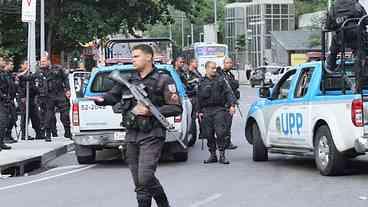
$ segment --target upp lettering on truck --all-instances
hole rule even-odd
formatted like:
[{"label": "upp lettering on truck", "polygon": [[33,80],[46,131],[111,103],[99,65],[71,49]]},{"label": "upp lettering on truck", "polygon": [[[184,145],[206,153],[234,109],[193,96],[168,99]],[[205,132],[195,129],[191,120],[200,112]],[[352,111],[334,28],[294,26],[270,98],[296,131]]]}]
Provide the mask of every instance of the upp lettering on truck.
[{"label": "upp lettering on truck", "polygon": [[301,134],[301,130],[303,126],[303,115],[300,113],[292,113],[286,112],[288,113],[281,113],[281,115],[277,117],[276,122],[276,128],[277,128],[279,132],[286,136],[293,135],[299,135]]}]

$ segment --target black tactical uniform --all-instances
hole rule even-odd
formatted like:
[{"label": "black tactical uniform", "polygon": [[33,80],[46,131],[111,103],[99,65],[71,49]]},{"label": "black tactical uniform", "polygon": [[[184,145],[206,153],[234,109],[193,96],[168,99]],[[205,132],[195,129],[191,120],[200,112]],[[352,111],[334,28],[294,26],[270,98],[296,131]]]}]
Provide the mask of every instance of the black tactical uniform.
[{"label": "black tactical uniform", "polygon": [[230,163],[225,160],[226,136],[227,138],[229,128],[226,122],[226,118],[230,107],[235,105],[236,99],[230,89],[226,84],[223,78],[218,75],[214,79],[210,79],[206,77],[202,79],[199,85],[198,96],[199,109],[202,114],[203,112],[203,119],[202,123],[203,125],[204,135],[208,140],[207,144],[211,155],[209,159],[204,162],[206,163],[217,162],[216,149],[220,150],[220,162],[226,164]]},{"label": "black tactical uniform", "polygon": [[[136,104],[136,102],[126,87],[119,85],[115,85],[104,97],[104,102],[95,104],[102,105],[114,105],[119,102],[123,102],[123,120],[122,124],[127,128],[126,141],[128,142],[127,147],[127,161],[134,180],[138,203],[140,207],[151,207],[152,196],[156,201],[158,207],[169,207],[168,201],[162,186],[155,176],[155,173],[164,143],[166,131],[162,126],[153,116],[147,117],[133,115],[131,111]],[[174,82],[169,75],[155,69],[143,79],[135,71],[130,78],[130,82],[136,85],[144,84],[146,86],[145,90],[153,103],[165,117],[172,116],[176,116],[181,114],[182,110]]]},{"label": "black tactical uniform", "polygon": [[36,98],[37,92],[37,88],[36,88],[34,80],[31,80],[33,79],[22,76],[20,76],[18,81],[17,82],[17,100],[19,104],[19,108],[21,113],[21,123],[22,139],[25,139],[25,135],[26,115],[26,90],[27,80],[29,83],[29,117],[32,123],[32,128],[35,130],[36,134],[36,139],[43,139],[44,137],[41,132],[40,119],[39,115],[40,115],[39,107],[36,103],[35,96]]},{"label": "black tactical uniform", "polygon": [[[235,96],[238,101],[240,97],[239,85],[239,81],[235,79],[235,78],[234,74],[230,71],[225,71],[220,69],[222,77],[226,79],[227,83],[229,83],[230,86],[234,96]],[[227,121],[225,121],[229,124],[228,128],[229,127],[227,139],[228,143],[227,144],[227,148],[230,149],[235,149],[238,147],[234,145],[233,145],[231,141],[231,132],[233,116],[229,113],[227,113]]]},{"label": "black tactical uniform", "polygon": [[33,75],[35,84],[38,90],[37,97],[37,101],[39,105],[41,110],[40,117],[45,117],[41,121],[42,130],[44,130],[46,134],[46,141],[51,141],[51,137],[52,129],[54,125],[53,117],[55,116],[55,108],[58,108],[60,112],[60,118],[62,123],[64,127],[65,132],[64,136],[67,138],[71,138],[69,114],[69,106],[67,97],[65,96],[65,92],[69,91],[69,87],[68,76],[64,71],[61,66],[54,65],[50,67],[37,72]]},{"label": "black tactical uniform", "polygon": [[[14,139],[12,135],[12,129],[18,126],[16,125],[17,119],[16,107],[14,111],[13,109],[11,112],[11,118],[7,128],[6,131],[4,142],[9,144],[18,142]],[[15,73],[8,72],[9,75],[15,85],[16,85],[15,74]]]},{"label": "black tactical uniform", "polygon": [[[343,43],[346,48],[351,48],[356,51],[361,45],[359,45],[358,36],[358,32],[364,32],[353,26],[356,25],[356,22],[351,22],[346,25],[348,29],[341,31],[340,28],[345,20],[352,18],[360,18],[367,14],[363,7],[360,4],[360,3],[354,0],[336,0],[335,4],[328,15],[326,23],[326,28],[329,30],[336,31],[336,34],[333,36],[330,48],[330,54],[327,60],[327,68],[330,70],[335,70],[336,66],[337,54],[342,51]],[[366,55],[358,53],[357,56],[361,58]],[[363,38],[367,35],[362,35]],[[344,36],[344,38],[341,37]]]},{"label": "black tactical uniform", "polygon": [[8,131],[9,127],[14,125],[15,119],[14,115],[16,112],[14,100],[16,95],[16,86],[13,79],[11,74],[7,72],[0,71],[0,152],[2,148],[3,149],[10,149],[10,147],[4,144],[4,140],[7,136]]},{"label": "black tactical uniform", "polygon": [[188,70],[187,72],[183,73],[182,74],[182,79],[184,79],[184,83],[186,87],[186,91],[188,96],[189,97],[192,104],[192,112],[191,116],[192,120],[191,126],[191,130],[192,139],[189,141],[188,146],[192,146],[195,142],[197,137],[196,116],[196,115],[198,111],[198,105],[197,96],[198,86],[199,82],[202,77],[200,73],[197,70],[193,71]]}]

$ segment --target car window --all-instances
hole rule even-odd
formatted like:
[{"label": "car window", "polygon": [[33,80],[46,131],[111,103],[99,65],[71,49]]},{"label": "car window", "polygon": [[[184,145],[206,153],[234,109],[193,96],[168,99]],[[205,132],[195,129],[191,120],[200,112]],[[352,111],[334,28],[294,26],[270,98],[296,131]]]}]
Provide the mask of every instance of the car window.
[{"label": "car window", "polygon": [[310,82],[311,79],[313,74],[314,68],[304,68],[298,80],[296,89],[294,95],[295,98],[301,98],[305,96],[307,94]]},{"label": "car window", "polygon": [[[102,93],[107,92],[112,89],[112,88],[114,85],[114,81],[109,78],[108,79],[109,74],[113,71],[107,71],[103,72],[98,72],[93,80],[91,88],[91,92],[96,93]],[[126,70],[128,71],[121,71],[121,74],[129,75],[128,74],[132,71]]]},{"label": "car window", "polygon": [[[108,77],[111,72],[112,71],[105,71],[103,72],[98,72],[93,80],[91,87],[91,92],[94,93],[103,93],[107,92],[112,89],[112,88],[114,85],[114,81],[113,81],[110,79]],[[123,70],[119,72],[123,75],[128,75],[134,70]],[[164,71],[171,75],[171,74],[164,70],[162,71]]]},{"label": "car window", "polygon": [[88,83],[88,81],[90,77],[90,73],[84,72],[76,72],[74,73],[73,73],[74,87],[75,93],[77,98],[82,98],[84,95],[85,89]]},{"label": "car window", "polygon": [[280,80],[275,87],[272,94],[272,99],[275,100],[287,99],[291,83],[292,79],[296,72],[296,70],[290,70],[292,71],[288,71]]}]

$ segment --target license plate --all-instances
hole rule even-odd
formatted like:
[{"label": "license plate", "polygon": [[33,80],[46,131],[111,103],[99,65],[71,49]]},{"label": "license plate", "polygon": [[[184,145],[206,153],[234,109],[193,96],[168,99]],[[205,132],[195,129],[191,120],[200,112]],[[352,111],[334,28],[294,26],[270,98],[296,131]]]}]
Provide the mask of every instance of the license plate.
[{"label": "license plate", "polygon": [[123,140],[125,140],[126,132],[115,132],[114,135],[114,140],[118,141]]}]

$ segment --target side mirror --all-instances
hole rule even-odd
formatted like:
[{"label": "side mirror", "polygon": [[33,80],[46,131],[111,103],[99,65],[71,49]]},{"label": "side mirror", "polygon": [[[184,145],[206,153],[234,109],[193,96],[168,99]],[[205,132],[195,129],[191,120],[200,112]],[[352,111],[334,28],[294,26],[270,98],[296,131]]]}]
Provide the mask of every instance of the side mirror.
[{"label": "side mirror", "polygon": [[271,95],[270,88],[266,87],[263,87],[259,88],[259,97],[262,98],[270,98]]}]

